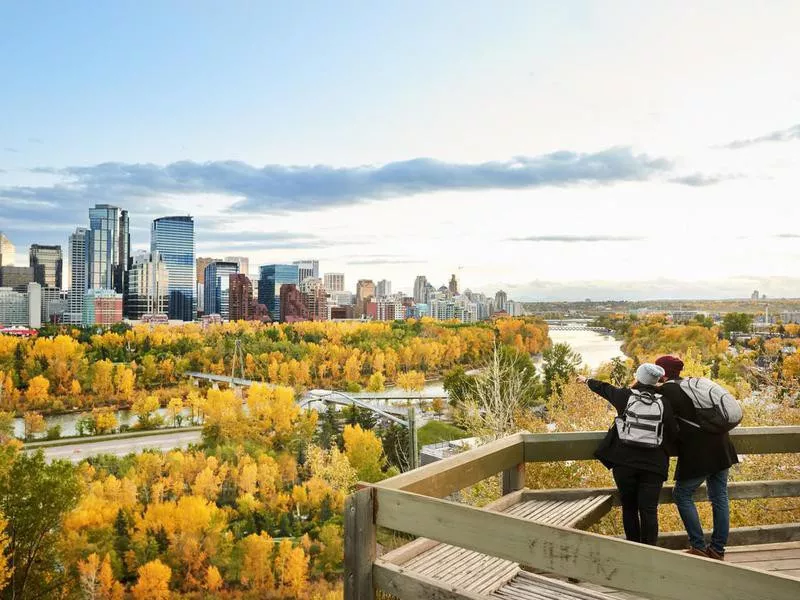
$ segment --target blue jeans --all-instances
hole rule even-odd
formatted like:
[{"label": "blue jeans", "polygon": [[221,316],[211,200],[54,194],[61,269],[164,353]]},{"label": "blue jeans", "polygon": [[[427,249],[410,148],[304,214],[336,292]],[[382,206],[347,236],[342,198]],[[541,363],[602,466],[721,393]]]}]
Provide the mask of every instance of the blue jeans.
[{"label": "blue jeans", "polygon": [[692,495],[705,480],[707,484],[707,494],[712,506],[713,520],[713,530],[711,538],[710,547],[719,553],[723,555],[728,538],[730,525],[729,502],[727,488],[728,468],[709,475],[680,481],[676,481],[673,492],[673,498],[688,535],[691,546],[698,549],[705,549],[704,533]]}]

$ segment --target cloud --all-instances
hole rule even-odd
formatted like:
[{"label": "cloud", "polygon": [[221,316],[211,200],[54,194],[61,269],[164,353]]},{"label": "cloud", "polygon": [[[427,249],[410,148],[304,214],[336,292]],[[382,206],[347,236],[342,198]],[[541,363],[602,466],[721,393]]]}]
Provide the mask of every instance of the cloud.
[{"label": "cloud", "polygon": [[783,142],[795,140],[800,140],[800,123],[789,128],[773,131],[764,135],[753,138],[749,138],[736,140],[722,146],[723,148],[732,149],[739,149],[744,148],[758,144],[770,142]]},{"label": "cloud", "polygon": [[420,264],[424,264],[428,261],[409,259],[395,259],[373,258],[371,259],[365,259],[349,261],[345,264],[352,265],[401,265]]},{"label": "cloud", "polygon": [[19,151],[17,148],[11,147],[4,147],[4,149],[6,152],[13,153],[19,153]]},{"label": "cloud", "polygon": [[42,138],[34,137],[28,137],[28,142],[32,144],[44,144],[44,140]]},{"label": "cloud", "polygon": [[532,157],[519,156],[508,160],[474,164],[445,162],[429,158],[419,158],[377,166],[339,167],[324,165],[297,166],[269,165],[258,167],[236,161],[217,161],[202,163],[183,161],[161,166],[153,164],[103,163],[96,165],[64,168],[38,167],[32,172],[63,177],[66,181],[48,187],[0,188],[0,198],[71,202],[74,197],[118,204],[121,199],[152,198],[167,194],[219,194],[238,199],[228,211],[236,213],[281,213],[293,211],[310,211],[333,206],[346,205],[372,199],[385,199],[442,191],[503,189],[512,190],[649,180],[672,172],[672,162],[666,158],[634,153],[630,147],[614,147],[594,153],[563,151]]},{"label": "cloud", "polygon": [[594,242],[622,242],[639,241],[646,238],[639,236],[620,236],[598,235],[535,235],[533,236],[510,238],[507,241],[522,242],[558,242],[571,243]]},{"label": "cloud", "polygon": [[800,234],[788,233],[783,233],[781,234],[777,234],[772,237],[778,238],[785,239],[800,239]]},{"label": "cloud", "polygon": [[673,183],[695,187],[701,187],[718,184],[720,182],[736,178],[736,176],[711,175],[707,175],[700,173],[694,173],[686,175],[675,177],[668,180]]}]

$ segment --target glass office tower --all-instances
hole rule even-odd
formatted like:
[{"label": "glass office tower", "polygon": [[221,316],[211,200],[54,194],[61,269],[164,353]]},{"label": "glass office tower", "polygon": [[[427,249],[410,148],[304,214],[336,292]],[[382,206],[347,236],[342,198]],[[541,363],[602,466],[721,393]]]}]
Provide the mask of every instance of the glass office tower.
[{"label": "glass office tower", "polygon": [[282,284],[290,284],[299,285],[299,269],[298,265],[261,265],[260,270],[258,302],[267,306],[273,321],[282,321],[280,313],[280,289]]},{"label": "glass office tower", "polygon": [[88,242],[91,232],[85,228],[79,228],[69,237],[69,256],[70,276],[68,300],[68,309],[65,315],[65,322],[70,324],[81,325],[83,317],[84,299],[88,284]]},{"label": "glass office tower", "polygon": [[172,216],[155,219],[152,224],[151,233],[151,251],[160,253],[168,273],[168,315],[170,319],[189,321],[194,321],[196,314],[196,273],[194,224],[192,216]]},{"label": "glass office tower", "polygon": [[124,291],[126,284],[126,275],[130,260],[130,246],[129,219],[127,211],[107,204],[99,204],[89,210],[89,217],[91,234],[88,241],[88,288],[93,289],[112,289],[120,294]]},{"label": "glass office tower", "polygon": [[62,288],[62,274],[63,266],[62,247],[58,245],[51,246],[47,245],[32,244],[29,251],[29,266],[34,268],[34,281],[45,287],[58,288]]},{"label": "glass office tower", "polygon": [[235,262],[221,261],[215,261],[206,266],[204,276],[204,300],[205,314],[219,314],[223,320],[230,320],[230,275],[239,274],[239,264]]}]

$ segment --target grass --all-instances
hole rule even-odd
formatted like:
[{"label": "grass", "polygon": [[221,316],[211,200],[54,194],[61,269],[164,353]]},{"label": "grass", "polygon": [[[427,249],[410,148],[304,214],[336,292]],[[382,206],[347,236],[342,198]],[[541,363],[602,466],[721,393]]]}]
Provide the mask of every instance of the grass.
[{"label": "grass", "polygon": [[421,446],[468,437],[469,435],[466,431],[452,424],[439,421],[430,421],[422,427],[418,429],[418,444]]}]

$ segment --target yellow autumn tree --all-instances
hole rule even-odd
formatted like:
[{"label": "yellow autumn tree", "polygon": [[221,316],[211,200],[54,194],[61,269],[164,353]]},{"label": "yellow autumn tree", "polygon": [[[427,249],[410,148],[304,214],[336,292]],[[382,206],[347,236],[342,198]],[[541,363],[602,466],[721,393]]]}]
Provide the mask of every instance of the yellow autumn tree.
[{"label": "yellow autumn tree", "polygon": [[114,377],[114,384],[117,398],[124,401],[129,401],[133,394],[135,386],[135,375],[133,370],[122,365],[118,365],[115,370]]},{"label": "yellow autumn tree", "polygon": [[386,463],[386,459],[383,453],[383,447],[381,441],[372,431],[362,429],[360,425],[348,425],[344,427],[343,436],[346,456],[351,465],[355,469],[360,480],[371,482],[379,481],[383,476],[382,470]]},{"label": "yellow autumn tree", "polygon": [[141,566],[138,570],[138,580],[131,590],[134,600],[169,600],[170,596],[169,588],[169,584],[171,577],[171,569],[157,559]]},{"label": "yellow autumn tree", "polygon": [[102,360],[94,363],[92,370],[92,379],[91,388],[93,393],[102,401],[107,400],[114,392],[114,382],[113,375],[114,365],[108,360]]},{"label": "yellow autumn tree", "polygon": [[6,549],[9,543],[9,539],[6,533],[7,520],[0,516],[0,590],[4,589],[5,585],[12,576],[13,570],[8,561],[8,557],[6,553]]},{"label": "yellow autumn tree", "polygon": [[24,435],[26,439],[31,439],[34,434],[45,432],[46,426],[44,418],[40,413],[34,412],[26,412],[23,417],[24,425]]},{"label": "yellow autumn tree", "polygon": [[284,597],[298,598],[302,596],[308,585],[308,562],[305,553],[301,547],[293,547],[290,540],[284,538],[279,545],[277,558],[275,564],[281,590]]},{"label": "yellow autumn tree", "polygon": [[48,379],[39,374],[28,381],[28,388],[25,393],[25,398],[29,407],[34,408],[45,408],[49,400],[49,391],[50,383]]},{"label": "yellow autumn tree", "polygon": [[211,593],[216,593],[223,587],[223,579],[217,567],[212,565],[208,567],[206,575],[205,590]]},{"label": "yellow autumn tree", "polygon": [[260,592],[270,590],[274,587],[274,580],[272,564],[273,540],[265,531],[258,535],[252,534],[241,540],[240,544],[242,551],[241,583],[252,590]]}]

